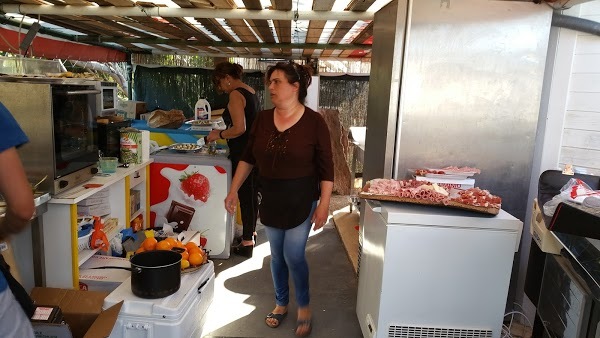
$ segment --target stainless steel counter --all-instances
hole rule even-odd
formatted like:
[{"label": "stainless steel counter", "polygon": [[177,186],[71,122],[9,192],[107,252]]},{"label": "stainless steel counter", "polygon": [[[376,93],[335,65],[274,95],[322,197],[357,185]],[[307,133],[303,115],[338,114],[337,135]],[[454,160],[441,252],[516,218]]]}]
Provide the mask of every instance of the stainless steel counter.
[{"label": "stainless steel counter", "polygon": [[[11,246],[15,262],[20,272],[21,282],[28,292],[34,286],[43,286],[44,282],[43,259],[44,261],[42,234],[42,217],[39,217],[46,212],[48,208],[47,204],[51,197],[49,193],[44,192],[34,193],[34,204],[36,208],[34,217],[31,221],[31,226],[27,228],[22,232],[11,238]],[[4,217],[6,205],[0,196],[0,217]]]},{"label": "stainless steel counter", "polygon": [[[34,204],[36,207],[36,211],[35,216],[40,215],[44,213],[47,209],[47,207],[46,203],[49,201],[51,197],[49,193],[42,192],[40,193],[35,193],[34,196]],[[5,212],[6,208],[6,204],[3,200],[1,194],[0,196],[0,217],[4,217]]]}]

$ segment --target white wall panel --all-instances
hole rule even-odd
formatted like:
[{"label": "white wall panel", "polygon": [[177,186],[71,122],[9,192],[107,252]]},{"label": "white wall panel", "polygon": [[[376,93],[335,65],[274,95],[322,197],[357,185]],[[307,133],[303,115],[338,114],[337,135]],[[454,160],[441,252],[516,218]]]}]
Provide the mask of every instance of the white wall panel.
[{"label": "white wall panel", "polygon": [[596,131],[584,130],[566,129],[564,133],[563,140],[563,147],[570,147],[584,149],[596,150],[600,150],[600,132]]},{"label": "white wall panel", "polygon": [[595,150],[583,149],[567,147],[563,147],[562,152],[562,157],[560,163],[564,165],[568,163],[572,164],[576,167],[580,167],[585,168],[588,173],[600,174],[600,151]]},{"label": "white wall panel", "polygon": [[598,36],[594,35],[588,35],[578,34],[577,39],[575,50],[575,54],[600,54],[600,40]]},{"label": "white wall panel", "polygon": [[[567,101],[561,148],[559,159],[561,166],[565,164],[572,164],[590,173],[600,174],[600,43],[600,36],[577,32],[577,38],[574,52],[569,89],[567,96]],[[581,4],[578,16],[593,21],[600,22],[600,0]]]},{"label": "white wall panel", "polygon": [[600,15],[600,1],[593,1],[589,2],[586,2],[581,5],[581,9],[582,17],[585,15],[593,15],[595,14]]},{"label": "white wall panel", "polygon": [[[596,54],[575,54],[573,61],[573,66],[572,73],[600,73],[600,55]],[[600,37],[595,37],[596,39],[600,39]]]},{"label": "white wall panel", "polygon": [[594,131],[600,131],[600,112],[593,112],[571,111],[567,111],[564,128],[567,129],[589,130]]},{"label": "white wall panel", "polygon": [[595,112],[600,111],[600,93],[594,92],[589,93],[581,92],[571,92],[568,97],[566,110],[588,111]]},{"label": "white wall panel", "polygon": [[577,74],[572,74],[570,84],[570,91],[575,92],[600,93],[600,74],[579,73]]}]

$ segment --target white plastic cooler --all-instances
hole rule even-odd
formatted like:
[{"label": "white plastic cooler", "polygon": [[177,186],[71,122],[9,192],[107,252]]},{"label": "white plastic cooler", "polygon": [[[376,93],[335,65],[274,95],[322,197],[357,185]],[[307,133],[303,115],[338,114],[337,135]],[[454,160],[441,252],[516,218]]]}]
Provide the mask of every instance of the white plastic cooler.
[{"label": "white plastic cooler", "polygon": [[198,271],[182,274],[181,287],[175,294],[161,299],[146,299],[137,297],[132,293],[130,279],[126,280],[105,299],[103,308],[107,309],[120,301],[124,302],[114,327],[109,338],[136,338],[191,337],[194,332],[200,332],[204,323],[206,311],[212,302],[214,294],[214,264],[210,261]]}]

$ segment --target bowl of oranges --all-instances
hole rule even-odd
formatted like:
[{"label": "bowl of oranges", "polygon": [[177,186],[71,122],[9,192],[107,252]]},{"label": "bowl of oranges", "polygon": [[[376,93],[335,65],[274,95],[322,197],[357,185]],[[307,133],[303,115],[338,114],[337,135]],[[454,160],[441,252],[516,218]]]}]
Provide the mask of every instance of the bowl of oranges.
[{"label": "bowl of oranges", "polygon": [[172,237],[167,237],[159,241],[156,237],[147,237],[141,244],[136,253],[155,250],[169,250],[177,252],[182,255],[181,266],[182,273],[193,272],[199,270],[201,265],[205,264],[208,260],[208,255],[204,249],[193,242],[183,243],[177,239]]}]

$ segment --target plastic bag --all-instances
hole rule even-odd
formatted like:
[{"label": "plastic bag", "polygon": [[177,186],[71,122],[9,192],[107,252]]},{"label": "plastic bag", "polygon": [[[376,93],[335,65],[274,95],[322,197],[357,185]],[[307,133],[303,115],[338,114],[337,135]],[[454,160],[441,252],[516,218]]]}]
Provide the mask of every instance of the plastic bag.
[{"label": "plastic bag", "polygon": [[595,191],[590,188],[586,183],[579,179],[571,178],[561,189],[559,194],[555,196],[549,201],[544,204],[543,207],[544,214],[550,217],[554,215],[555,210],[559,203],[563,202],[568,201],[574,202],[580,204],[587,198],[591,196],[600,198],[600,191]]},{"label": "plastic bag", "polygon": [[600,191],[595,191],[589,187],[586,183],[579,179],[572,178],[568,181],[566,185],[561,188],[561,196],[566,200],[581,204],[585,198],[592,196],[596,197],[600,197]]},{"label": "plastic bag", "polygon": [[122,242],[123,234],[119,232],[116,236],[109,241],[111,251],[113,256],[120,257],[124,256],[123,255],[123,249]]}]

